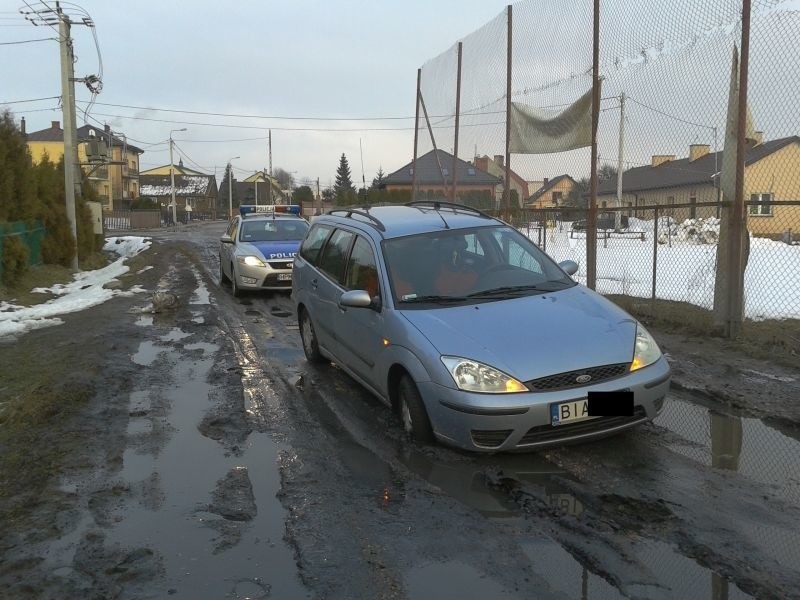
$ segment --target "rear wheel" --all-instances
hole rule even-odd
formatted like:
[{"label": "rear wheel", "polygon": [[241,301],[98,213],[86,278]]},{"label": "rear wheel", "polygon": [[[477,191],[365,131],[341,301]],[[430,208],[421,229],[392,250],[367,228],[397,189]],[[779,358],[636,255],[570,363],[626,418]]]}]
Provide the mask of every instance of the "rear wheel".
[{"label": "rear wheel", "polygon": [[425,443],[432,443],[435,439],[428,415],[423,401],[415,384],[409,375],[403,375],[400,380],[398,388],[398,407],[400,419],[404,429],[413,440]]},{"label": "rear wheel", "polygon": [[314,328],[307,310],[301,310],[300,317],[300,332],[304,353],[308,361],[312,363],[319,364],[327,362],[327,360],[320,352]]},{"label": "rear wheel", "polygon": [[237,298],[242,296],[243,292],[239,287],[237,281],[237,277],[234,269],[234,265],[231,263],[231,278],[230,276],[231,283],[232,295]]}]

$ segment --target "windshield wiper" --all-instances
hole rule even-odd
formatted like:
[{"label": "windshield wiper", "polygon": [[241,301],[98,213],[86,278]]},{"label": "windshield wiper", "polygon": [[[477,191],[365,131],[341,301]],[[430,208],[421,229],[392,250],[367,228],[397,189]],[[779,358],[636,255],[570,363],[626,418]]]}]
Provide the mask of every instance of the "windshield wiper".
[{"label": "windshield wiper", "polygon": [[490,298],[506,296],[514,296],[532,291],[543,292],[552,292],[561,290],[571,285],[567,283],[558,281],[549,281],[539,284],[531,285],[509,286],[504,286],[485,290],[469,294],[467,298]]},{"label": "windshield wiper", "polygon": [[420,296],[401,297],[400,301],[403,303],[418,303],[422,302],[441,303],[456,303],[465,301],[468,297],[460,296],[425,295]]}]

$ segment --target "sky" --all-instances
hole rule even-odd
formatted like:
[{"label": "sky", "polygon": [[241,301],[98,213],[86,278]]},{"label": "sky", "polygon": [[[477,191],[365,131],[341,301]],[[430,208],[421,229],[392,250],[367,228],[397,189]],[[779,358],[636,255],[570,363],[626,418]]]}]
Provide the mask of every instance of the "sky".
[{"label": "sky", "polygon": [[[342,152],[348,156],[354,181],[361,181],[359,141],[363,147],[364,172],[368,185],[380,166],[389,173],[411,160],[413,145],[413,119],[376,121],[322,121],[287,119],[226,118],[104,106],[98,103],[122,104],[142,107],[288,117],[413,117],[416,68],[501,12],[507,3],[499,0],[360,0],[220,1],[83,0],[79,3],[94,19],[103,65],[103,90],[90,114],[147,151],[141,157],[142,169],[167,164],[170,129],[188,128],[174,134],[177,146],[197,165],[221,179],[224,165],[234,156],[239,178],[268,166],[267,140],[225,141],[267,137],[266,128],[272,127],[273,166],[291,171],[300,182],[319,177],[322,187],[332,182]],[[61,95],[58,42],[52,41],[0,46],[0,103]],[[53,30],[28,24],[18,12],[25,0],[0,0],[0,43],[54,36]],[[49,126],[52,120],[62,120],[60,110],[43,110],[58,106],[56,99],[9,106],[17,118],[25,116],[29,133]],[[76,77],[99,73],[98,58],[89,28],[75,25]],[[403,128],[411,129],[388,131],[286,131],[290,128]],[[83,109],[91,95],[80,82],[76,86],[79,126],[84,123]],[[133,120],[122,116],[192,122],[188,124]],[[228,124],[213,128],[196,123]]]}]

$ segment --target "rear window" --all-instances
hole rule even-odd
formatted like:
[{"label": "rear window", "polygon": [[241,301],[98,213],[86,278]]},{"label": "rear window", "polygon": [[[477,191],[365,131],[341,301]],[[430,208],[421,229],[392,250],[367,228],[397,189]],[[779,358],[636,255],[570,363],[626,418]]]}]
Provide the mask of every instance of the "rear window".
[{"label": "rear window", "polygon": [[240,235],[240,240],[244,242],[287,241],[294,241],[303,239],[308,228],[308,223],[300,218],[294,219],[245,220],[242,224]]},{"label": "rear window", "polygon": [[323,225],[313,225],[307,236],[303,242],[300,249],[300,256],[307,261],[312,264],[316,263],[319,253],[333,228]]},{"label": "rear window", "polygon": [[355,236],[353,233],[338,229],[334,232],[331,237],[329,242],[325,245],[322,255],[319,260],[319,268],[337,282],[343,283],[344,272],[351,245]]}]

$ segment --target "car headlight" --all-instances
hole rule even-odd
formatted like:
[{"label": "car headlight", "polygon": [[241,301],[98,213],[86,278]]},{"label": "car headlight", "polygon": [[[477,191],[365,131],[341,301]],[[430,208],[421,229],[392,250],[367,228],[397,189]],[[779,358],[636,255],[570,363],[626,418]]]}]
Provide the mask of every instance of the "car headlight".
[{"label": "car headlight", "polygon": [[245,256],[243,257],[238,257],[237,259],[239,263],[249,266],[263,267],[267,265],[259,258],[255,256]]},{"label": "car headlight", "polygon": [[449,371],[458,388],[465,391],[484,393],[516,393],[529,391],[524,384],[497,369],[473,360],[458,357],[442,356],[441,360]]},{"label": "car headlight", "polygon": [[633,360],[631,364],[630,371],[635,371],[655,363],[661,356],[661,352],[655,340],[643,326],[637,323]]}]

